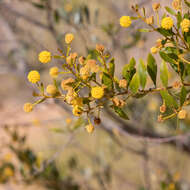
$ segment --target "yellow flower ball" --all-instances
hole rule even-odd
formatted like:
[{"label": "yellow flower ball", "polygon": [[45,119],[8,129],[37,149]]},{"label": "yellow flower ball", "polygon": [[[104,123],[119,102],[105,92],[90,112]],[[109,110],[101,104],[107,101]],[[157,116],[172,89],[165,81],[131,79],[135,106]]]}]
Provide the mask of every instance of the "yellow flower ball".
[{"label": "yellow flower ball", "polygon": [[11,167],[6,167],[3,172],[6,177],[10,177],[14,175],[14,173],[13,169],[9,168]]},{"label": "yellow flower ball", "polygon": [[84,67],[81,67],[80,72],[81,78],[84,80],[88,79],[89,75],[90,77],[89,69],[89,67],[88,69],[85,65]]},{"label": "yellow flower ball", "polygon": [[27,77],[29,81],[29,82],[34,83],[36,83],[40,81],[40,75],[38,71],[34,70],[32,71],[30,71]]},{"label": "yellow flower ball", "polygon": [[94,130],[94,126],[91,124],[90,124],[85,127],[87,131],[87,132],[91,134]]},{"label": "yellow flower ball", "polygon": [[180,10],[181,8],[181,0],[173,0],[172,5],[172,7],[176,10]]},{"label": "yellow flower ball", "polygon": [[40,53],[38,57],[40,62],[45,64],[46,63],[50,62],[51,60],[51,52],[47,51],[44,51],[40,52]]},{"label": "yellow flower ball", "polygon": [[72,109],[73,115],[78,116],[80,116],[82,114],[82,110],[77,104],[75,107],[74,105],[73,111]]},{"label": "yellow flower ball", "polygon": [[174,23],[172,18],[170,17],[166,17],[162,19],[161,24],[162,28],[167,29],[165,30],[170,30],[173,26]]},{"label": "yellow flower ball", "polygon": [[85,61],[85,57],[81,56],[80,56],[78,60],[79,62],[79,64],[84,65]]},{"label": "yellow flower ball", "polygon": [[46,87],[46,92],[50,94],[51,95],[55,95],[57,92],[57,88],[53,85],[51,84]]},{"label": "yellow flower ball", "polygon": [[154,11],[158,11],[161,7],[160,3],[154,3],[152,6],[152,7]]},{"label": "yellow flower ball", "polygon": [[30,103],[25,103],[23,108],[26,113],[28,113],[32,111],[33,109],[33,105]]},{"label": "yellow flower ball", "polygon": [[164,103],[161,107],[160,105],[160,111],[161,113],[165,113],[166,109],[166,105]]},{"label": "yellow flower ball", "polygon": [[158,48],[157,47],[153,47],[152,46],[151,51],[152,54],[156,54],[158,52]]},{"label": "yellow flower ball", "polygon": [[173,183],[169,184],[167,190],[175,190],[176,188],[175,189],[175,185],[176,184]]},{"label": "yellow flower ball", "polygon": [[56,78],[58,76],[59,72],[59,71],[58,67],[51,67],[49,71],[49,73],[52,78]]},{"label": "yellow flower ball", "polygon": [[119,80],[119,87],[124,88],[128,87],[127,86],[127,80],[123,79],[121,80]]},{"label": "yellow flower ball", "polygon": [[190,27],[190,20],[185,18],[186,19],[183,19],[180,25],[181,25],[181,28],[183,32],[188,32]]},{"label": "yellow flower ball", "polygon": [[74,100],[73,98],[72,105],[75,106],[77,105],[81,107],[83,106],[83,99],[80,97],[76,97]]},{"label": "yellow flower ball", "polygon": [[65,35],[65,40],[66,44],[70,44],[74,39],[74,35],[71,33],[69,33]]},{"label": "yellow flower ball", "polygon": [[120,19],[120,24],[122,27],[126,27],[126,28],[130,26],[132,22],[130,17],[128,16],[122,16]]},{"label": "yellow flower ball", "polygon": [[180,119],[185,119],[187,115],[187,111],[185,110],[181,110],[180,112],[179,110],[178,117]]},{"label": "yellow flower ball", "polygon": [[92,97],[96,99],[101,99],[104,95],[104,88],[97,86],[93,87],[92,86],[91,93]]}]

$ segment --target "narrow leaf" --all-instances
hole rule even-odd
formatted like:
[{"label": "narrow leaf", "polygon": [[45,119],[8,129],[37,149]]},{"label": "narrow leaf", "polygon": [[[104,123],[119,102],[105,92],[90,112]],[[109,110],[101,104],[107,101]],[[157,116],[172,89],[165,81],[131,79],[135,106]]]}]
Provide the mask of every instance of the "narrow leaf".
[{"label": "narrow leaf", "polygon": [[142,32],[151,32],[151,29],[142,28],[144,29],[140,29],[137,31]]},{"label": "narrow leaf", "polygon": [[186,99],[187,95],[187,91],[185,87],[183,86],[182,86],[180,94],[180,105],[182,106],[184,103]]},{"label": "narrow leaf", "polygon": [[161,34],[166,37],[174,35],[174,34],[171,30],[167,30],[162,28],[158,28],[157,31]]},{"label": "narrow leaf", "polygon": [[146,85],[147,77],[146,67],[143,60],[141,59],[140,58],[140,62],[138,66],[138,70],[140,82],[142,88],[144,89]]},{"label": "narrow leaf", "polygon": [[172,15],[176,15],[176,12],[172,9],[171,8],[166,6],[165,8],[167,12],[171,14]]},{"label": "narrow leaf", "polygon": [[165,61],[169,63],[176,64],[176,61],[170,57],[165,53],[162,51],[158,52],[160,53],[161,58]]},{"label": "narrow leaf", "polygon": [[162,95],[163,100],[165,100],[166,106],[172,108],[177,108],[178,107],[177,103],[173,97],[169,94],[167,90],[162,90],[161,92],[160,90],[161,97]]},{"label": "narrow leaf", "polygon": [[124,112],[122,108],[115,106],[113,107],[115,112],[122,118],[128,120],[129,120],[129,118],[125,112]]},{"label": "narrow leaf", "polygon": [[163,85],[166,87],[168,86],[168,69],[167,65],[165,61],[162,61],[160,68],[160,77]]},{"label": "narrow leaf", "polygon": [[112,58],[109,63],[109,72],[112,77],[114,76],[115,68],[114,58]]},{"label": "narrow leaf", "polygon": [[129,86],[131,80],[133,76],[136,72],[136,67],[135,69],[136,62],[134,58],[132,58],[129,63],[130,64],[126,64],[123,68],[122,74],[125,79],[127,80]]},{"label": "narrow leaf", "polygon": [[180,28],[180,24],[182,20],[182,17],[180,12],[178,12],[177,15],[177,24],[178,30]]},{"label": "narrow leaf", "polygon": [[44,9],[46,7],[42,4],[32,2],[32,5],[37,8],[40,9]]},{"label": "narrow leaf", "polygon": [[109,75],[107,73],[103,72],[102,81],[102,83],[106,86],[108,86],[106,87],[110,90],[113,89],[113,82]]},{"label": "narrow leaf", "polygon": [[156,62],[153,56],[151,55],[153,54],[149,54],[147,60],[148,64],[147,65],[147,69],[148,73],[150,76],[155,86],[156,86],[157,71],[157,67]]},{"label": "narrow leaf", "polygon": [[135,73],[135,74],[132,79],[129,87],[130,87],[131,90],[133,94],[136,94],[139,88],[140,84],[139,76],[138,73]]}]

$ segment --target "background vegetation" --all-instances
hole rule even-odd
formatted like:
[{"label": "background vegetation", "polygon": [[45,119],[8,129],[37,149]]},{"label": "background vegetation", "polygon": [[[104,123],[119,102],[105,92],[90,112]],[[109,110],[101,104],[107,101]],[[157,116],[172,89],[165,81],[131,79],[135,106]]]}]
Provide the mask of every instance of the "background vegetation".
[{"label": "background vegetation", "polygon": [[[132,1],[120,0],[116,1],[108,0],[35,0],[1,0],[0,5],[0,21],[1,25],[0,36],[0,120],[1,140],[0,175],[1,189],[32,189],[37,188],[42,189],[69,190],[82,189],[86,190],[97,189],[114,189],[155,190],[159,189],[166,190],[190,190],[189,158],[190,154],[189,129],[190,116],[188,112],[185,120],[180,121],[179,127],[176,131],[176,118],[162,123],[157,122],[157,117],[160,113],[159,107],[163,104],[160,94],[154,94],[138,99],[130,99],[126,106],[130,120],[126,121],[119,118],[109,108],[105,109],[101,117],[102,123],[96,129],[94,133],[90,135],[85,131],[84,126],[86,121],[82,118],[77,118],[72,115],[71,109],[59,101],[49,100],[37,106],[34,111],[28,114],[24,113],[22,107],[25,102],[35,101],[31,94],[35,89],[27,82],[27,75],[29,71],[35,69],[40,71],[42,78],[46,86],[50,81],[48,70],[51,65],[45,65],[38,63],[38,53],[45,49],[56,54],[58,48],[64,49],[65,34],[72,32],[75,36],[72,46],[73,50],[83,55],[92,54],[96,44],[101,42],[115,58],[116,70],[116,76],[120,76],[122,68],[133,56],[137,61],[141,58],[146,61],[147,56],[159,35],[151,33],[141,33],[136,29],[145,27],[144,23],[137,21],[129,29],[124,29],[119,26],[119,18],[123,15],[136,16],[131,8],[132,4],[138,3],[140,7],[146,7],[148,16],[153,14],[152,4],[156,1],[144,0]],[[169,81],[172,85],[177,80],[175,72],[169,65]],[[171,6],[172,1],[159,1],[162,6],[159,13],[161,16],[165,11],[164,6]],[[160,55],[156,55],[157,64],[161,62]],[[147,85],[152,85],[151,79],[147,80]],[[183,5],[185,11],[189,8]],[[163,81],[158,81],[159,86]]]}]

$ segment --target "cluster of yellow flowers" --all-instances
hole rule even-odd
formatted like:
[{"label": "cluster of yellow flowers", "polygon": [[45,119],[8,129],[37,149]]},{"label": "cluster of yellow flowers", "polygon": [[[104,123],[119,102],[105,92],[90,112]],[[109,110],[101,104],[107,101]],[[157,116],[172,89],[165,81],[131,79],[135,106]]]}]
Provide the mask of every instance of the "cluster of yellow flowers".
[{"label": "cluster of yellow flowers", "polygon": [[32,71],[30,71],[28,75],[28,78],[29,82],[34,83],[36,83],[40,81],[40,75],[38,71],[34,70]]},{"label": "cluster of yellow flowers", "polygon": [[57,78],[59,74],[59,70],[58,67],[52,67],[51,69],[50,67],[49,73],[52,78]]},{"label": "cluster of yellow flowers", "polygon": [[181,27],[183,32],[189,32],[190,24],[190,20],[186,18],[182,20],[184,21],[181,22]]},{"label": "cluster of yellow flowers", "polygon": [[173,8],[178,11],[181,10],[182,6],[181,5],[181,0],[173,0],[172,5]]},{"label": "cluster of yellow flowers", "polygon": [[[41,63],[45,64],[51,62],[52,58],[58,58],[64,60],[63,68],[63,72],[56,66],[50,68],[49,73],[53,80],[55,84],[48,84],[45,89],[41,86],[42,84],[40,81],[40,76],[39,71],[33,70],[28,73],[28,81],[34,84],[36,84],[40,92],[38,96],[42,96],[44,99],[51,98],[62,98],[65,102],[73,107],[72,113],[76,116],[80,116],[84,113],[90,114],[89,113],[92,108],[88,109],[90,110],[85,109],[85,106],[83,102],[84,98],[79,96],[80,88],[78,87],[84,88],[85,86],[89,88],[90,92],[89,100],[94,101],[99,100],[104,97],[105,91],[106,86],[104,86],[95,81],[95,85],[90,83],[90,78],[93,73],[99,73],[101,80],[101,75],[103,71],[102,66],[98,65],[96,60],[90,58],[86,58],[82,56],[78,57],[78,54],[74,52],[74,53],[70,52],[70,44],[74,39],[74,35],[71,33],[65,35],[65,42],[67,45],[67,53],[65,56],[60,50],[61,56],[57,56],[52,55],[50,51],[44,51],[40,52],[38,58]],[[62,79],[60,84],[61,90],[58,86],[56,79],[63,73],[73,74],[74,78],[72,77],[66,79]],[[23,109],[27,113],[32,111],[35,105],[41,102],[41,100],[34,103],[25,103]],[[97,44],[96,48],[100,55],[103,56],[104,46],[100,44]],[[86,129],[89,133],[93,133],[94,127],[89,119],[89,123],[86,127]],[[125,83],[120,85],[126,86],[125,81],[122,82]],[[64,92],[66,91],[66,94],[62,93]],[[98,105],[97,108],[101,108]]]},{"label": "cluster of yellow flowers", "polygon": [[51,53],[48,51],[42,51],[39,55],[39,60],[40,62],[45,64],[51,61]]},{"label": "cluster of yellow flowers", "polygon": [[[105,103],[106,97],[112,104],[110,107],[121,117],[126,119],[128,118],[124,111],[120,108],[125,105],[124,97],[120,95],[126,95],[130,91],[134,93],[140,93],[140,95],[150,91],[144,91],[147,74],[148,73],[152,80],[155,80],[155,73],[150,73],[144,63],[141,66],[142,74],[145,73],[142,80],[140,78],[139,69],[136,70],[135,65],[131,64],[130,66],[135,68],[125,68],[123,73],[132,72],[123,76],[120,81],[114,74],[115,66],[113,57],[111,60],[110,54],[106,54],[104,46],[97,43],[95,51],[96,55],[94,59],[90,54],[86,57],[80,56],[75,52],[71,52],[71,44],[75,37],[72,33],[65,34],[66,53],[58,49],[58,50],[61,55],[52,55],[52,53],[46,50],[39,53],[38,59],[41,63],[46,64],[50,62],[54,58],[64,61],[61,67],[54,66],[50,68],[49,73],[53,81],[53,84],[48,84],[45,89],[42,82],[40,82],[40,75],[38,71],[33,70],[28,73],[28,81],[34,84],[36,84],[39,91],[40,92],[35,95],[41,97],[41,99],[32,104],[27,102],[24,106],[24,112],[31,112],[36,104],[38,104],[49,98],[57,98],[61,99],[66,103],[72,106],[72,113],[76,116],[86,115],[89,121],[86,129],[89,133],[93,133],[94,127],[90,120],[91,114],[97,113],[99,116],[94,118],[94,123],[96,124],[100,123],[99,113]],[[189,48],[185,41],[185,36],[188,31],[189,33],[190,23],[189,18],[183,17],[180,19],[175,27],[173,18],[165,14],[163,16],[160,23],[158,12],[162,6],[158,3],[154,3],[152,7],[156,18],[155,20],[153,16],[146,16],[145,10],[141,16],[138,5],[132,7],[137,14],[138,17],[122,16],[119,21],[121,26],[126,28],[132,25],[132,20],[140,19],[145,22],[152,29],[143,29],[147,32],[152,32],[154,31],[160,33],[163,37],[156,40],[155,46],[150,49],[151,53],[150,56],[159,52],[164,51],[166,47],[173,48],[173,46],[178,45],[183,48]],[[185,110],[181,107],[175,112],[179,119],[184,119],[187,115]],[[173,0],[172,7],[181,14],[181,0]],[[164,113],[167,111],[165,101],[160,108],[160,113]],[[177,17],[177,13],[172,9],[166,7],[166,10]],[[69,74],[69,78],[62,77],[62,74]],[[131,87],[132,80],[137,87]],[[177,64],[178,55],[176,54],[177,59],[172,61]],[[163,118],[160,115],[159,119],[161,122]],[[169,57],[166,61],[169,60],[174,59]],[[89,95],[84,96],[84,92]],[[153,81],[155,85],[156,87],[156,81]],[[139,89],[141,86],[143,90]],[[172,36],[171,38],[167,36]]]},{"label": "cluster of yellow flowers", "polygon": [[[161,21],[161,27],[166,30],[171,30],[174,25],[174,22],[172,18],[168,16],[165,16]],[[180,24],[182,32],[189,32],[190,24],[190,20],[188,18],[184,18],[181,22]],[[120,25],[123,27],[128,27],[130,26],[132,22],[130,17],[128,16],[122,16],[120,19]],[[158,39],[157,43],[158,44],[150,49],[150,50],[152,54],[156,54],[162,47],[162,45],[157,45],[160,44],[161,44],[162,39]],[[181,10],[181,0],[173,0],[172,5],[175,10]],[[149,25],[153,25],[154,23],[154,16],[151,16],[144,19],[139,15],[138,15],[140,19],[142,19]],[[155,12],[158,12],[161,6],[160,3],[154,3],[152,7]],[[159,21],[157,22],[158,26],[159,26]],[[158,15],[157,16],[158,18]]]},{"label": "cluster of yellow flowers", "polygon": [[174,23],[172,18],[170,17],[166,17],[162,19],[161,24],[162,28],[167,29],[165,30],[170,30],[173,26]]},{"label": "cluster of yellow flowers", "polygon": [[120,19],[120,24],[122,27],[126,27],[126,28],[130,26],[132,22],[130,16],[122,16]]}]

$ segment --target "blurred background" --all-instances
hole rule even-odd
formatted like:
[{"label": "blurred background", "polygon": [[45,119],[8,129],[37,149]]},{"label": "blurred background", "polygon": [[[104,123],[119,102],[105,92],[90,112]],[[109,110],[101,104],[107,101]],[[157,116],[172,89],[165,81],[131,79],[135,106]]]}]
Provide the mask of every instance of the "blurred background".
[{"label": "blurred background", "polygon": [[[126,122],[118,117],[106,107],[102,118],[102,123],[92,135],[87,134],[84,128],[85,122],[83,118],[77,118],[72,116],[70,108],[60,102],[49,100],[37,106],[34,111],[28,114],[23,112],[23,103],[35,101],[32,93],[35,88],[28,83],[27,78],[28,72],[33,69],[39,70],[46,85],[51,80],[48,76],[48,69],[53,65],[57,65],[56,61],[44,66],[38,60],[38,53],[43,50],[47,50],[56,54],[58,48],[64,49],[64,35],[69,32],[74,34],[75,38],[71,49],[85,56],[91,53],[97,43],[101,43],[114,55],[116,64],[116,74],[119,78],[123,66],[134,56],[137,61],[141,58],[146,61],[147,55],[159,36],[152,34],[138,32],[138,28],[144,28],[143,23],[137,21],[128,29],[119,28],[119,18],[123,15],[135,16],[131,9],[132,4],[138,3],[140,7],[145,7],[149,16],[153,15],[152,4],[156,2],[171,6],[171,0],[166,1],[140,0],[34,0],[0,0],[0,111],[0,144],[1,148],[0,155],[0,189],[5,190],[39,189],[68,190],[128,190],[190,190],[190,142],[188,136],[171,137],[176,135],[176,119],[162,123],[158,123],[159,108],[162,104],[160,96],[155,94],[141,99],[129,100],[126,107],[130,120]],[[177,134],[189,131],[190,116],[180,124]],[[170,82],[175,82],[175,74],[170,71]],[[156,57],[159,66],[160,58]],[[165,11],[161,8],[160,15]]]}]

